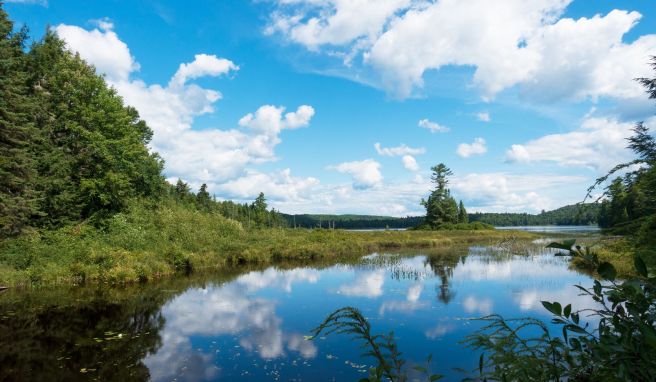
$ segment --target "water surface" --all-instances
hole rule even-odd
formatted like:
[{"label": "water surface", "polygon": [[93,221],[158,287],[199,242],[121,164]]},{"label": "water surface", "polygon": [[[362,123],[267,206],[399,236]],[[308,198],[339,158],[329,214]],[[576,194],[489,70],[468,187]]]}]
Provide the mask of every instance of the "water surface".
[{"label": "water surface", "polygon": [[202,276],[122,289],[83,288],[0,294],[0,380],[148,380],[161,381],[266,380],[315,381],[319,380],[354,381],[363,377],[374,361],[361,357],[358,344],[343,336],[331,336],[309,341],[303,338],[333,310],[346,306],[358,307],[370,319],[374,332],[395,332],[400,349],[409,362],[422,362],[428,354],[433,353],[433,370],[447,375],[447,380],[460,380],[464,375],[452,368],[474,369],[480,355],[457,343],[481,325],[468,319],[496,312],[507,317],[534,316],[549,320],[539,300],[571,302],[578,308],[584,308],[587,301],[578,296],[574,284],[591,285],[590,278],[568,269],[567,259],[557,257],[545,250],[534,250],[521,254],[510,254],[507,250],[490,247],[465,247],[430,253],[372,254],[354,264],[336,264],[325,266],[281,267],[226,272],[220,275]]}]

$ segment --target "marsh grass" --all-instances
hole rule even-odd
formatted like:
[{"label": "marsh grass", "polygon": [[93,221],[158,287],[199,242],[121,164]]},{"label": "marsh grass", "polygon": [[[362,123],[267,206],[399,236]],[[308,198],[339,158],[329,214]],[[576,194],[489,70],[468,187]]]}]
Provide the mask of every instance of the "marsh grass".
[{"label": "marsh grass", "polygon": [[302,262],[323,259],[349,259],[370,253],[409,248],[430,249],[472,244],[493,244],[514,237],[532,238],[536,236],[528,233],[487,230],[463,231],[396,231],[360,232],[319,229],[286,229],[282,228],[246,229],[240,223],[216,214],[202,212],[182,207],[174,203],[151,205],[134,202],[126,212],[115,215],[98,226],[87,222],[50,231],[36,231],[17,238],[0,242],[0,285],[19,287],[65,284],[103,283],[115,285],[159,279],[178,273],[188,273],[209,269],[218,269],[249,264],[270,264],[288,261]]}]

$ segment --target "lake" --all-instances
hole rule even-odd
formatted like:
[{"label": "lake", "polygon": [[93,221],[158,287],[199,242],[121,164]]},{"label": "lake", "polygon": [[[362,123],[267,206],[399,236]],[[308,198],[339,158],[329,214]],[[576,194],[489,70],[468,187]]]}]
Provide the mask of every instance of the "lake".
[{"label": "lake", "polygon": [[207,381],[220,380],[355,381],[363,377],[374,361],[360,356],[362,349],[347,336],[333,335],[309,341],[304,338],[332,311],[345,306],[356,306],[367,316],[375,333],[394,331],[401,351],[409,362],[422,363],[429,353],[433,355],[432,371],[447,375],[446,380],[459,380],[465,376],[453,368],[475,369],[480,354],[460,345],[459,341],[480,327],[481,323],[470,319],[495,312],[508,318],[532,316],[548,320],[549,316],[541,306],[540,300],[572,302],[575,308],[589,307],[589,301],[578,296],[573,284],[592,285],[589,277],[569,269],[567,260],[544,248],[544,240],[538,240],[515,255],[512,249],[480,246],[453,248],[430,252],[415,251],[398,254],[372,254],[350,264],[328,264],[296,267],[289,265],[264,268],[248,268],[212,275],[201,275],[124,288],[57,288],[27,292],[9,291],[0,294],[0,380],[99,380]]},{"label": "lake", "polygon": [[579,233],[593,233],[601,231],[600,227],[592,225],[574,225],[570,226],[564,225],[546,225],[542,226],[498,226],[494,229],[503,230],[517,230],[530,232],[553,233],[566,233],[570,234]]}]

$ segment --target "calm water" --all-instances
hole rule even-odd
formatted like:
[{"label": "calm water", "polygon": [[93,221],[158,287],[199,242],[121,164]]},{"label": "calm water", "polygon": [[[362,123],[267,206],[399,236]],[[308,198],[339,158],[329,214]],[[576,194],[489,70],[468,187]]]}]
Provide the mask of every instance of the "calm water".
[{"label": "calm water", "polygon": [[553,233],[591,233],[598,232],[601,230],[598,226],[590,225],[568,226],[546,225],[544,226],[500,226],[494,228],[501,230],[516,230],[532,232]]},{"label": "calm water", "polygon": [[578,297],[573,284],[591,285],[589,277],[567,269],[567,260],[539,250],[523,255],[514,255],[493,248],[471,247],[450,250],[444,253],[372,254],[356,264],[315,267],[269,268],[174,280],[121,290],[84,288],[40,291],[28,293],[6,292],[0,296],[0,380],[152,380],[157,381],[252,380],[355,381],[362,377],[373,361],[361,357],[358,345],[345,336],[331,336],[309,341],[303,338],[333,310],[347,305],[359,307],[371,321],[374,332],[395,331],[401,351],[410,362],[422,362],[429,353],[433,354],[433,370],[446,374],[449,380],[459,380],[465,375],[451,370],[456,367],[474,369],[479,355],[457,343],[480,325],[467,319],[495,312],[510,317],[536,316],[548,320],[539,300],[574,302],[575,307],[582,308],[589,302]]}]

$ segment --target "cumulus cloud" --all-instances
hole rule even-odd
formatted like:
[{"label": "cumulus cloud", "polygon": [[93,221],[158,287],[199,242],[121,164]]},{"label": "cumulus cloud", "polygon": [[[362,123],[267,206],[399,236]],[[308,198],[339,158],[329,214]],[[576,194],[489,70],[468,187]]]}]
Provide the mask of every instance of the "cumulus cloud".
[{"label": "cumulus cloud", "polygon": [[426,149],[422,147],[418,148],[413,148],[403,144],[399,146],[386,148],[382,147],[380,143],[375,143],[374,146],[378,154],[384,156],[394,156],[413,155],[424,154],[426,151]]},{"label": "cumulus cloud", "polygon": [[218,58],[214,55],[200,54],[196,54],[193,62],[180,64],[179,68],[171,80],[171,84],[181,86],[185,84],[188,80],[208,76],[214,77],[230,73],[228,72],[239,70],[239,67],[229,60],[224,58]]},{"label": "cumulus cloud", "polygon": [[238,123],[241,128],[196,130],[192,128],[196,117],[214,112],[214,104],[223,97],[218,90],[204,88],[191,82],[197,78],[226,76],[239,70],[239,66],[227,59],[208,54],[197,54],[191,62],[180,64],[167,85],[148,84],[141,80],[129,78],[140,68],[125,43],[119,39],[109,19],[94,20],[98,28],[89,31],[76,26],[61,24],[54,29],[72,51],[78,52],[83,59],[96,66],[97,71],[106,75],[107,82],[113,86],[129,105],[134,106],[153,131],[152,149],[160,153],[165,160],[165,172],[170,179],[182,178],[197,188],[202,183],[208,183],[211,191],[222,191],[234,196],[253,197],[265,188],[276,199],[298,199],[303,192],[319,182],[314,178],[294,178],[288,169],[264,175],[247,167],[276,160],[275,148],[281,141],[280,135],[282,131],[308,126],[315,112],[310,105],[301,105],[294,111],[285,112],[284,106],[264,105],[241,118]]},{"label": "cumulus cloud", "polygon": [[422,119],[418,122],[418,126],[424,128],[428,129],[431,133],[442,132],[448,132],[450,129],[437,123],[431,121],[427,119]]},{"label": "cumulus cloud", "polygon": [[648,58],[656,48],[656,34],[644,35],[625,43],[622,38],[642,19],[640,13],[615,9],[604,15],[592,15],[576,19],[562,17],[571,0],[511,0],[500,3],[483,0],[446,0],[431,2],[420,0],[353,1],[335,0],[278,0],[267,33],[279,33],[287,39],[314,51],[322,51],[331,56],[342,56],[347,67],[358,64],[365,69],[373,69],[381,85],[394,95],[401,98],[409,97],[424,86],[424,73],[450,65],[474,67],[473,83],[487,100],[507,88],[519,86],[523,95],[543,102],[564,98],[581,99],[608,96],[620,99],[645,98],[632,78],[649,75]]},{"label": "cumulus cloud", "polygon": [[[547,210],[580,201],[583,197],[585,188],[589,182],[588,178],[579,176],[548,174],[549,173],[524,175],[501,173],[471,173],[463,176],[455,177],[451,182],[452,192],[459,198],[463,199],[469,211],[492,212],[508,212],[529,211],[538,212],[543,209]],[[581,192],[572,194],[572,190],[581,190]]]},{"label": "cumulus cloud", "polygon": [[480,112],[476,114],[478,120],[484,122],[490,122],[491,120],[490,114],[487,112]]},{"label": "cumulus cloud", "polygon": [[486,143],[484,139],[479,137],[480,138],[475,138],[474,142],[470,144],[464,143],[458,145],[456,152],[460,157],[467,158],[473,155],[481,155],[487,152]]},{"label": "cumulus cloud", "polygon": [[634,125],[626,122],[620,122],[613,118],[601,117],[603,118],[592,117],[584,120],[578,129],[569,133],[547,135],[523,144],[514,144],[506,153],[506,161],[511,162],[529,163],[542,161],[547,162],[552,162],[562,166],[571,167],[588,167],[602,172],[612,168],[615,164],[623,162],[630,158],[630,153],[626,146],[626,138],[631,135],[631,131]]},{"label": "cumulus cloud", "polygon": [[61,24],[55,27],[54,30],[66,43],[68,48],[79,53],[82,58],[95,66],[99,73],[105,74],[107,79],[112,82],[117,81],[126,81],[132,72],[139,70],[139,65],[131,54],[127,45],[119,39],[117,35],[113,30],[113,25],[108,19],[104,19],[95,21],[99,28],[88,31],[77,26]]},{"label": "cumulus cloud", "polygon": [[261,192],[265,193],[268,199],[275,201],[292,201],[296,202],[308,200],[308,195],[312,194],[314,189],[320,184],[319,180],[313,177],[303,178],[295,177],[291,175],[291,170],[288,168],[280,171],[268,173],[264,173],[252,170],[247,170],[245,175],[222,184],[218,184],[213,188],[228,198],[243,199],[247,199]]},{"label": "cumulus cloud", "polygon": [[402,163],[403,165],[407,170],[415,172],[419,170],[419,167],[414,157],[410,155],[404,155],[402,158]]},{"label": "cumulus cloud", "polygon": [[365,159],[367,160],[360,161],[344,162],[337,165],[328,167],[330,169],[335,170],[341,173],[345,173],[351,175],[353,182],[353,187],[357,189],[367,189],[381,184],[383,180],[383,177],[380,171],[380,163],[371,159]]}]

